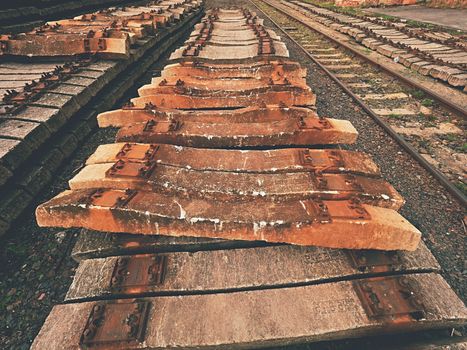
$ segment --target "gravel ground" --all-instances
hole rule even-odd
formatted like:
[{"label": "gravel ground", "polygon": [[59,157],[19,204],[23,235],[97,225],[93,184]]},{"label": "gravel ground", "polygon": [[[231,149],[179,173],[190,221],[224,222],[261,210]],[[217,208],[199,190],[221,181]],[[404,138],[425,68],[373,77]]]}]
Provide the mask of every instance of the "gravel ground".
[{"label": "gravel ground", "polygon": [[[463,222],[465,211],[457,201],[408,154],[401,149],[395,141],[391,138],[348,96],[296,46],[288,38],[282,37],[289,50],[292,58],[297,59],[308,71],[307,82],[317,96],[317,110],[320,115],[349,120],[355,126],[359,133],[357,144],[345,148],[366,152],[371,155],[382,170],[383,176],[402,194],[406,201],[401,213],[413,223],[423,234],[423,239],[441,264],[444,276],[464,302],[467,300],[467,285],[465,281],[467,270],[464,254],[466,247],[466,232]],[[269,22],[265,21],[266,25],[273,26]]]},{"label": "gravel ground", "polygon": [[[1,239],[0,252],[0,309],[3,315],[0,319],[0,349],[28,349],[53,305],[62,302],[77,265],[70,257],[70,250],[76,239],[77,231],[43,228],[37,227],[34,217],[34,206],[50,198],[67,187],[67,182],[83,164],[85,160],[99,144],[113,142],[114,130],[98,130],[89,137],[85,145],[81,146],[67,165],[57,172],[55,180],[47,191],[38,196],[37,201],[18,222],[8,235]],[[433,252],[443,268],[443,275],[462,299],[466,302],[467,290],[465,279],[467,268],[464,256],[466,233],[462,221],[464,213],[462,207],[432,178],[415,162],[362,111],[342,92],[340,88],[303,55],[291,42],[284,38],[293,58],[298,60],[308,68],[308,82],[317,95],[318,112],[323,115],[350,120],[360,132],[359,142],[351,148],[370,153],[382,169],[384,177],[395,186],[407,201],[401,213],[423,232],[423,239]],[[223,0],[207,0],[207,6],[252,6],[242,1]],[[295,348],[310,349],[310,345]]]},{"label": "gravel ground", "polygon": [[[344,68],[334,71],[334,74],[350,73],[359,78],[343,78],[342,81],[356,94],[360,96],[366,96],[370,94],[405,93],[407,98],[400,99],[368,99],[364,102],[377,113],[379,109],[394,110],[388,115],[379,117],[383,120],[410,143],[424,158],[447,177],[460,190],[467,194],[467,181],[465,164],[467,163],[467,146],[463,132],[467,125],[465,120],[459,115],[455,115],[419,90],[402,84],[392,76],[382,71],[376,67],[344,50],[336,48],[336,44],[328,40],[322,35],[311,31],[298,22],[293,21],[281,14],[279,16],[266,5],[261,5],[269,10],[270,15],[274,15],[278,23],[297,29],[289,34],[302,44],[309,43],[316,44],[320,42],[323,48],[332,48],[348,60],[350,64],[358,65],[358,68]],[[351,87],[350,82],[364,82],[369,86],[362,88]],[[409,74],[417,74],[406,67],[405,72]],[[406,114],[399,110],[409,110]]]}]

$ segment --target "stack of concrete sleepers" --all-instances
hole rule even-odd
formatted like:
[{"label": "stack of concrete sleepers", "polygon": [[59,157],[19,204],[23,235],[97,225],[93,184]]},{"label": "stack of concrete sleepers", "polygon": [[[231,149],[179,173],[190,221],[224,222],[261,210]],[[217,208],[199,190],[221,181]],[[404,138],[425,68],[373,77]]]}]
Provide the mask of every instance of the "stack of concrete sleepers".
[{"label": "stack of concrete sleepers", "polygon": [[[119,30],[127,36],[128,48],[125,55],[104,59],[98,49],[87,52],[70,50],[56,57],[57,50],[50,45],[52,52],[48,52],[43,48],[34,54],[31,46],[24,46],[25,51],[16,51],[15,55],[4,55],[0,68],[0,93],[4,96],[0,104],[0,196],[2,200],[0,207],[0,234],[3,234],[44,185],[52,178],[52,174],[66,157],[70,155],[96,124],[96,113],[109,109],[124,93],[138,77],[145,73],[146,69],[199,19],[202,13],[201,2],[187,1],[174,6],[171,1],[162,1],[150,11],[147,7],[127,7],[124,12],[132,14],[132,27],[113,28],[115,34]],[[91,19],[80,17],[59,25],[50,23],[49,27],[54,28],[48,36],[36,33],[36,37],[47,38],[53,44],[57,36],[78,36],[79,27],[87,34],[92,26],[95,33],[107,31],[106,22],[99,20],[98,15],[121,19],[122,9],[114,9],[105,13],[90,14]],[[171,19],[165,23],[159,23],[162,15]],[[72,27],[74,32],[66,33],[68,26]],[[81,38],[82,48],[88,38]],[[14,40],[21,42],[22,35]],[[29,33],[30,40],[35,38]],[[147,19],[135,18],[143,16]]]},{"label": "stack of concrete sleepers", "polygon": [[338,149],[337,144],[354,143],[358,134],[349,122],[318,116],[314,110],[315,96],[305,82],[305,70],[290,58],[281,38],[263,26],[261,19],[245,9],[211,10],[182,47],[171,55],[171,63],[124,108],[98,115],[99,125],[119,127],[115,143],[100,146],[70,183],[70,189],[36,208],[38,225],[85,228],[74,253],[81,261],[63,305],[55,306],[31,347],[35,349],[117,348],[134,349],[186,348],[251,348],[451,327],[466,323],[467,309],[439,274],[439,265],[420,239],[420,232],[397,212],[404,201],[394,188],[382,179],[378,168],[366,154]]},{"label": "stack of concrete sleepers", "polygon": [[[44,23],[44,21],[60,18],[72,14],[88,12],[101,8],[107,8],[110,6],[124,5],[123,4],[129,5],[128,1],[118,0],[87,0],[69,1],[65,2],[58,0],[18,0],[16,1],[3,1],[0,5],[0,32],[5,33],[15,32],[16,33],[31,29]],[[144,3],[144,1],[132,1],[130,4]]]}]

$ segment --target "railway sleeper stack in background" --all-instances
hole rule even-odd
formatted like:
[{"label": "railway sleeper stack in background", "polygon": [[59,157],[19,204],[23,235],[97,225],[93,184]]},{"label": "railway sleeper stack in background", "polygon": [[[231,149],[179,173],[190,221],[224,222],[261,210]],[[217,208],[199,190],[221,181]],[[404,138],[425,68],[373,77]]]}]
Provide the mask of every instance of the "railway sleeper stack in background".
[{"label": "railway sleeper stack in background", "polygon": [[84,54],[97,54],[101,57],[112,58],[128,58],[130,54],[130,48],[135,42],[155,33],[156,29],[180,19],[183,15],[200,5],[197,1],[166,0],[149,2],[147,5],[103,10],[94,13],[78,16],[73,19],[68,19],[49,22],[29,32],[17,34],[5,35],[0,36],[0,56],[22,56],[35,57],[42,56],[47,57],[66,56]]},{"label": "railway sleeper stack in background", "polygon": [[113,0],[86,0],[72,1],[64,3],[57,0],[17,0],[15,1],[3,1],[0,4],[0,32],[16,32],[23,31],[27,28],[32,28],[42,24],[44,20],[48,19],[61,17],[69,13],[79,11],[88,11],[93,8],[98,8],[104,6],[116,5],[123,1]]},{"label": "railway sleeper stack in background", "polygon": [[305,70],[288,57],[288,51],[280,37],[262,25],[262,20],[245,9],[212,9],[181,48],[172,53],[170,64],[124,108],[100,114],[97,120],[102,127],[118,126],[116,143],[100,146],[70,183],[70,189],[38,207],[35,215],[40,226],[84,227],[73,256],[82,259],[64,303],[53,308],[31,349],[122,348],[128,349],[183,348],[249,348],[451,327],[466,324],[467,309],[439,274],[439,265],[420,239],[420,232],[397,212],[404,201],[394,188],[382,179],[378,168],[366,154],[338,149],[338,144],[353,143],[358,134],[349,122],[318,116],[314,110],[315,96],[305,82]]},{"label": "railway sleeper stack in background", "polygon": [[[35,28],[41,25],[46,21],[66,17],[72,14],[90,12],[100,8],[107,8],[111,6],[119,6],[141,5],[145,6],[148,2],[143,0],[126,1],[120,0],[81,0],[64,2],[59,0],[17,0],[15,1],[3,1],[0,4],[0,32],[5,33],[16,33]],[[151,5],[157,4],[165,1],[157,0],[159,1],[151,1]],[[173,4],[177,3],[172,1]]]},{"label": "railway sleeper stack in background", "polygon": [[120,99],[136,80],[144,74],[149,66],[187,32],[202,16],[202,2],[195,0],[165,0],[121,8],[116,8],[49,23],[29,33],[1,36],[0,41],[0,99],[0,199],[0,235],[2,235],[46,184],[53,178],[53,174],[59,166],[96,125],[96,114],[110,108]]},{"label": "railway sleeper stack in background", "polygon": [[467,92],[467,61],[466,42],[464,37],[454,36],[447,32],[425,31],[419,28],[413,28],[403,23],[393,23],[380,18],[360,17],[339,13],[298,0],[287,0],[280,3],[296,10],[308,17],[332,29],[349,36],[362,45],[383,55],[391,58],[395,61],[420,74],[441,80],[451,86]]}]

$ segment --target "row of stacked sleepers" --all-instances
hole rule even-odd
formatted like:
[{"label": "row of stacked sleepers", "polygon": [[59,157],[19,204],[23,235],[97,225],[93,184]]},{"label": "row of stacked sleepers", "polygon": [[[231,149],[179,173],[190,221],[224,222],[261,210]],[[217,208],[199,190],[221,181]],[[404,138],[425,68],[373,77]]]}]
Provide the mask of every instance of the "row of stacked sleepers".
[{"label": "row of stacked sleepers", "polygon": [[[405,203],[399,193],[381,177],[380,169],[367,154],[341,149],[357,139],[357,131],[348,121],[321,117],[315,112],[315,96],[306,82],[306,69],[291,59],[282,39],[251,11],[243,9],[212,9],[199,23],[183,46],[171,54],[170,63],[123,108],[98,115],[99,126],[118,128],[115,143],[99,146],[69,183],[71,188],[38,207],[35,215],[40,226],[85,229],[88,235],[104,233],[132,238],[109,255],[96,249],[96,257],[81,260],[64,303],[53,308],[31,349],[170,349],[252,348],[451,327],[466,323],[467,309],[440,275],[438,263],[420,239],[421,233],[397,211]],[[184,249],[194,242],[197,249]],[[129,248],[140,247],[130,255]]]}]

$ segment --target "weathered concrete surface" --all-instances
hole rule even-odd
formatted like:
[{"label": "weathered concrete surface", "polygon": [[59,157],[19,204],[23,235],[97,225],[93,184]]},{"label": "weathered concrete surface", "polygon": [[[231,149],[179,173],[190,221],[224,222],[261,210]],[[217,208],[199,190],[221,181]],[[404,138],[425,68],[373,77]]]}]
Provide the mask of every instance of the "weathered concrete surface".
[{"label": "weathered concrete surface", "polygon": [[[78,54],[84,54],[89,51],[84,41],[87,39],[86,34],[68,34],[52,33],[55,35],[50,35],[43,36],[30,34],[24,36],[23,40],[13,39],[9,39],[7,49],[2,54],[6,55],[17,56],[55,57],[70,56]],[[98,53],[105,56],[103,57],[121,58],[125,59],[129,57],[130,41],[126,36],[121,38],[105,38],[104,50],[98,46],[102,46],[98,38],[91,38],[89,41],[91,53]],[[98,34],[102,37],[103,33],[101,28]]]},{"label": "weathered concrete surface", "polygon": [[273,78],[274,77],[256,78],[251,77],[243,79],[239,78],[210,78],[186,76],[187,77],[172,77],[168,78],[158,77],[152,79],[151,83],[143,86],[138,90],[139,96],[146,96],[158,93],[166,93],[182,91],[186,89],[207,90],[220,90],[234,94],[235,92],[239,93],[243,90],[249,90],[261,88],[266,88],[275,85],[282,85],[295,86],[303,88],[307,87],[304,77],[295,77],[293,76],[289,78],[285,76]]},{"label": "weathered concrete surface", "polygon": [[184,77],[188,76],[208,79],[209,78],[221,79],[222,78],[267,79],[271,78],[276,81],[279,77],[286,77],[289,79],[306,77],[306,69],[301,67],[299,63],[288,59],[274,57],[272,58],[265,56],[247,63],[238,62],[229,64],[212,61],[208,62],[201,60],[187,60],[177,63],[168,64],[161,73],[161,78],[180,77]]},{"label": "weathered concrete surface", "polygon": [[249,241],[227,240],[216,238],[180,237],[144,235],[127,234],[123,233],[117,234],[82,229],[71,254],[74,260],[79,261],[86,259],[98,258],[112,256],[174,252],[192,252],[208,250],[231,249],[258,247],[269,245],[268,243],[257,241]]},{"label": "weathered concrete surface", "polygon": [[[289,344],[384,333],[388,331],[401,331],[448,327],[467,323],[467,309],[442,278],[435,274],[416,274],[405,276],[407,282],[411,284],[425,311],[425,317],[417,321],[407,316],[397,316],[393,322],[388,317],[374,318],[366,312],[352,282],[338,282],[291,288],[191,296],[146,298],[151,303],[144,337],[144,341],[125,345],[126,349],[199,348],[237,349]],[[55,306],[31,347],[32,350],[78,349],[81,335],[95,302]]]},{"label": "weathered concrete surface", "polygon": [[357,133],[352,124],[344,120],[307,118],[301,121],[291,120],[273,122],[251,123],[203,123],[171,121],[149,121],[145,123],[137,123],[122,127],[117,133],[116,142],[164,143],[190,147],[211,148],[243,148],[247,147],[298,146],[305,147],[310,145],[337,144],[344,143],[351,144],[356,141]]},{"label": "weathered concrete surface", "polygon": [[39,123],[20,120],[8,119],[0,122],[0,139],[12,139],[21,140],[27,144],[30,148],[35,149],[39,147],[50,135],[50,133],[45,126]]},{"label": "weathered concrete surface", "polygon": [[143,97],[160,94],[185,94],[192,91],[193,95],[204,96],[210,96],[214,99],[216,94],[223,96],[228,94],[234,98],[238,95],[242,95],[251,91],[268,89],[280,86],[289,88],[291,90],[297,90],[302,89],[305,91],[309,89],[304,79],[300,78],[295,81],[287,81],[283,79],[282,81],[271,81],[272,78],[267,80],[245,79],[231,79],[227,78],[217,79],[212,79],[205,81],[189,77],[182,79],[167,79],[155,78],[155,82],[143,86],[138,90],[139,96]]},{"label": "weathered concrete surface", "polygon": [[240,240],[261,240],[278,243],[289,243],[301,245],[312,245],[335,248],[392,250],[396,249],[415,250],[420,240],[420,232],[394,210],[366,205],[359,206],[349,201],[325,201],[323,206],[319,203],[308,200],[281,203],[259,198],[248,201],[223,201],[192,199],[181,197],[173,197],[151,192],[128,192],[120,190],[81,190],[79,191],[66,191],[36,208],[36,219],[39,226],[80,227],[101,231],[143,234],[235,239]]},{"label": "weathered concrete surface", "polygon": [[145,162],[149,160],[155,160],[157,164],[203,171],[209,170],[214,171],[260,173],[305,172],[312,171],[320,173],[348,173],[366,175],[376,177],[380,176],[380,169],[367,154],[359,152],[333,149],[275,149],[263,151],[250,150],[205,149],[159,144],[114,143],[99,146],[94,153],[86,160],[86,165],[116,162],[120,160],[135,162]]},{"label": "weathered concrete surface", "polygon": [[[214,45],[205,45],[198,55],[198,57],[205,59],[233,60],[243,60],[258,56],[260,45],[256,44],[232,46],[234,45],[219,46],[212,44]],[[289,53],[284,43],[279,41],[273,41],[273,45],[276,57],[288,57]],[[183,53],[187,47],[181,47],[172,53],[170,57],[171,60],[183,59]]]},{"label": "weathered concrete surface", "polygon": [[[122,289],[112,287],[111,282],[116,264],[121,257],[112,257],[100,259],[89,259],[81,262],[76,272],[74,280],[66,296],[66,300],[71,300],[96,297],[103,298],[116,294],[135,295],[142,293],[189,293],[196,292],[231,291],[254,288],[267,289],[267,288],[303,285],[336,278],[345,278],[372,273],[392,271],[434,271],[439,269],[437,262],[422,242],[416,251],[410,252],[350,251],[312,247],[282,246],[242,249],[204,251],[191,253],[182,252],[154,255],[143,255],[129,256],[130,259],[142,260],[163,255],[167,260],[162,283],[143,282],[146,271],[127,271],[121,275],[126,278],[135,273],[140,283],[134,281]],[[365,263],[371,265],[375,261],[375,266],[365,267]]]},{"label": "weathered concrete surface", "polygon": [[147,95],[131,99],[131,103],[138,107],[143,108],[149,104],[166,108],[195,109],[208,109],[213,108],[224,109],[254,106],[254,105],[282,103],[288,106],[314,106],[316,101],[316,97],[309,88],[304,88],[292,86],[271,85],[267,87],[245,90],[238,92],[232,92],[220,90],[183,89],[178,92],[172,91],[162,91],[154,90],[152,95]]},{"label": "weathered concrete surface", "polygon": [[275,105],[263,106],[259,105],[240,108],[233,110],[183,110],[164,108],[154,106],[136,107],[126,107],[122,109],[105,112],[98,115],[98,123],[100,127],[118,127],[127,126],[136,123],[146,122],[151,120],[156,121],[166,121],[173,119],[186,122],[224,124],[227,123],[256,123],[278,121],[285,121],[291,119],[310,118],[318,118],[318,115],[312,109],[293,106],[282,107]]},{"label": "weathered concrete surface", "polygon": [[192,198],[198,198],[220,200],[224,198],[229,200],[236,199],[263,197],[283,201],[311,199],[334,200],[357,198],[363,203],[399,210],[405,201],[392,186],[383,180],[359,175],[343,174],[317,174],[312,171],[307,172],[277,173],[266,174],[237,172],[205,171],[161,165],[154,160],[149,160],[143,163],[120,160],[114,163],[106,163],[87,165],[69,181],[69,185],[72,190],[99,188],[126,189],[181,195],[187,194]]}]

